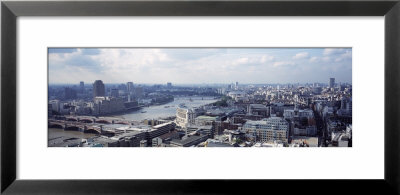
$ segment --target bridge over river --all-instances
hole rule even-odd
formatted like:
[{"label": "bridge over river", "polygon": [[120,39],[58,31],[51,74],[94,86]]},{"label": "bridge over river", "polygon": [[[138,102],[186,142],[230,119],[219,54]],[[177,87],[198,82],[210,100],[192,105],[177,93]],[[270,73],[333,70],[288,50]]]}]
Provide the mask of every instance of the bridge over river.
[{"label": "bridge over river", "polygon": [[63,116],[65,117],[60,117],[49,119],[48,120],[48,128],[57,128],[62,129],[66,131],[78,131],[86,133],[99,134],[109,133],[112,130],[114,130],[114,128],[106,126],[109,124],[117,124],[128,125],[132,124],[128,121],[123,121],[123,120],[110,117],[95,118],[93,117],[71,116]]}]

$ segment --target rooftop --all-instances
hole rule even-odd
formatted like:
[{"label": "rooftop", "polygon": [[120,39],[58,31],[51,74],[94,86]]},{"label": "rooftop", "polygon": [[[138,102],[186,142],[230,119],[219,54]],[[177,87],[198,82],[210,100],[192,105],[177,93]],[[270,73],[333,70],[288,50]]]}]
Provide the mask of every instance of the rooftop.
[{"label": "rooftop", "polygon": [[204,115],[196,117],[196,119],[205,120],[216,120],[217,117],[207,116]]},{"label": "rooftop", "polygon": [[175,122],[171,121],[169,122],[160,124],[153,127],[154,128],[158,128],[171,124]]},{"label": "rooftop", "polygon": [[227,143],[215,142],[209,142],[208,144],[207,142],[207,147],[235,147],[232,145]]},{"label": "rooftop", "polygon": [[183,145],[185,145],[192,142],[200,139],[204,137],[208,137],[207,135],[199,136],[194,135],[192,136],[191,136],[185,139],[180,140],[178,139],[174,139],[170,142],[173,143],[175,143]]},{"label": "rooftop", "polygon": [[177,134],[180,134],[176,131],[171,131],[171,132],[164,134],[158,137],[161,139],[166,139],[171,137]]}]

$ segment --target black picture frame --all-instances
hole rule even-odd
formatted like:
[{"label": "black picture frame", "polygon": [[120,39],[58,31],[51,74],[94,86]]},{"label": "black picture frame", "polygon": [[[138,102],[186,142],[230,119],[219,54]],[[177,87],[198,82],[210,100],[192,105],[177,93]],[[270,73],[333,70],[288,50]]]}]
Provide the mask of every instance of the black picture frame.
[{"label": "black picture frame", "polygon": [[[1,8],[1,141],[1,193],[8,194],[171,194],[201,194],[205,193],[248,194],[255,193],[259,190],[268,189],[285,194],[339,194],[358,194],[362,192],[385,194],[400,194],[400,189],[400,156],[400,136],[399,132],[400,126],[400,76],[400,7],[399,0],[344,0],[336,1],[314,0],[264,0],[250,1],[238,0],[234,1],[214,0],[199,1],[187,0],[131,1],[107,1],[1,1]],[[385,175],[383,180],[219,180],[20,180],[16,180],[16,150],[17,66],[16,54],[17,50],[16,38],[17,30],[16,22],[18,16],[385,16],[385,152]]]}]

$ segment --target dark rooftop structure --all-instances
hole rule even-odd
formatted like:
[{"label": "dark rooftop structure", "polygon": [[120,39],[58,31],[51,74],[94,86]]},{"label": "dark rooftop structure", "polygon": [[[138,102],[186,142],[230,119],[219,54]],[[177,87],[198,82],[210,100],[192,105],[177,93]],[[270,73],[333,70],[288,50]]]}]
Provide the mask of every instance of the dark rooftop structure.
[{"label": "dark rooftop structure", "polygon": [[206,135],[202,135],[198,136],[195,135],[188,137],[185,139],[179,140],[181,139],[174,139],[170,141],[171,146],[186,147],[192,146],[200,143],[208,139],[208,136]]}]

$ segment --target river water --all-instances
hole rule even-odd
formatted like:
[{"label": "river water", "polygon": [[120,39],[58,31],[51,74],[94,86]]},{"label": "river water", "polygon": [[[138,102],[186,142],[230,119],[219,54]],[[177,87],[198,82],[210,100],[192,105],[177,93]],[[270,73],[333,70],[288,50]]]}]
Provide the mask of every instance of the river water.
[{"label": "river water", "polygon": [[[144,107],[141,109],[118,115],[113,115],[112,117],[120,118],[131,121],[141,121],[145,119],[155,119],[168,117],[176,115],[176,110],[180,104],[184,104],[189,107],[197,107],[218,101],[219,100],[212,97],[176,97],[173,101],[165,104],[146,107]],[[61,129],[49,128],[48,131],[48,139],[59,137],[66,137],[85,138],[89,138],[95,136],[95,134],[86,134],[82,132],[74,131],[65,131]],[[122,125],[115,124],[110,126],[117,127]]]},{"label": "river water", "polygon": [[120,115],[113,115],[113,117],[121,118],[132,121],[141,121],[145,119],[155,119],[168,117],[177,115],[176,114],[176,110],[179,106],[180,104],[184,104],[189,107],[197,107],[218,101],[212,97],[175,97],[174,101],[164,104],[160,105],[156,105],[147,107],[143,107],[142,109],[133,111]]}]

